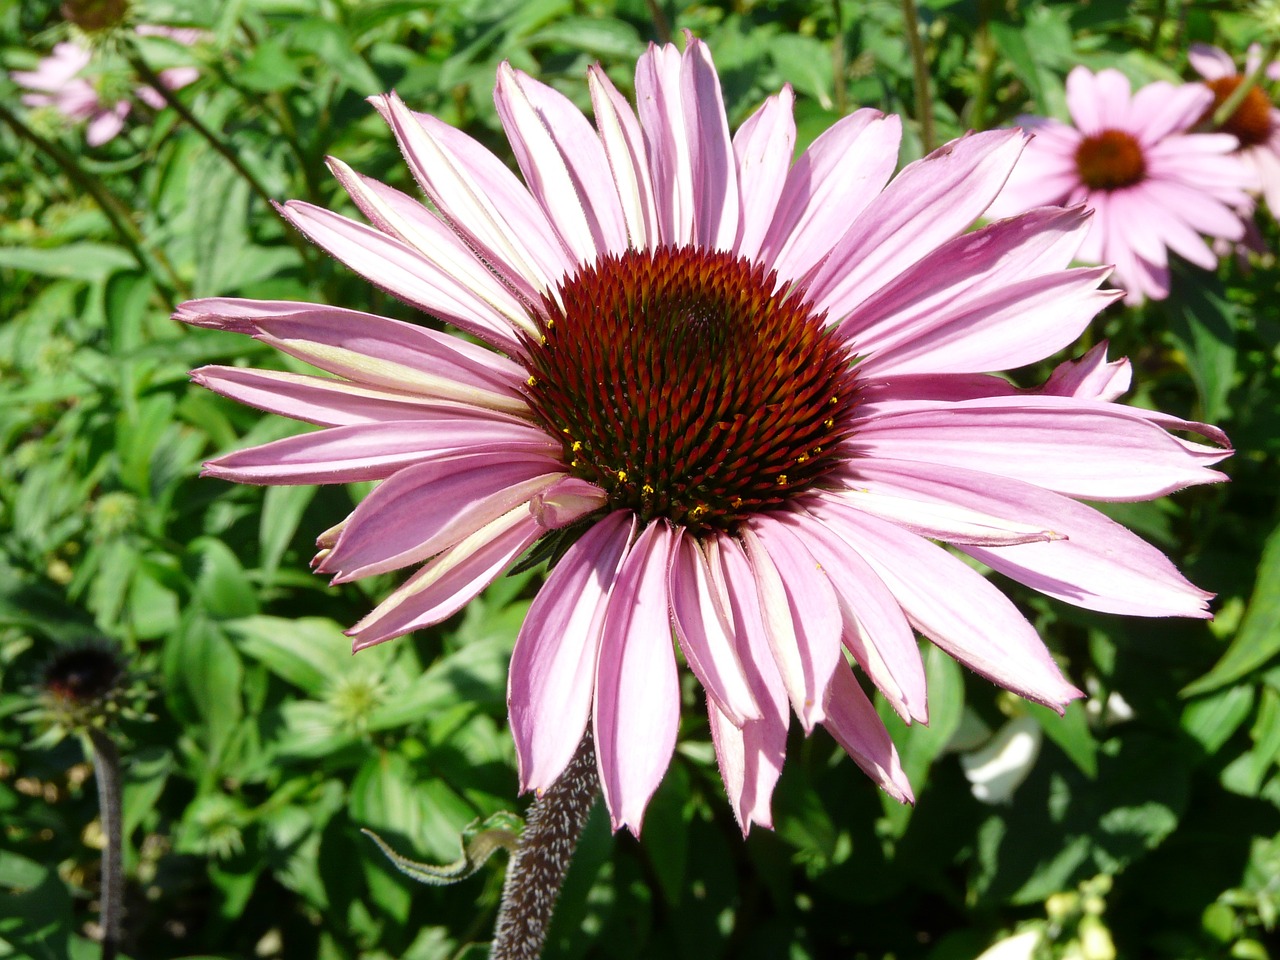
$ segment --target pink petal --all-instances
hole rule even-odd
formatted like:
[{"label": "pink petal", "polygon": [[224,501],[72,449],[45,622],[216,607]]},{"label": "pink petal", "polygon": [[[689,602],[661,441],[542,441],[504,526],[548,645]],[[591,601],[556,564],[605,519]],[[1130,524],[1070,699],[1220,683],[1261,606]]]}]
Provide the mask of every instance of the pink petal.
[{"label": "pink petal", "polygon": [[1115,400],[1129,390],[1131,383],[1132,371],[1127,357],[1109,363],[1107,359],[1108,341],[1102,341],[1077,360],[1065,361],[1057,366],[1039,391],[1044,394],[1110,401]]},{"label": "pink petal", "polygon": [[356,311],[298,302],[208,298],[184,302],[174,315],[175,319],[194,325],[246,334],[323,370],[371,386],[453,400],[526,417],[529,409],[519,389],[526,375],[523,368],[492,351],[424,327]]},{"label": "pink petal", "polygon": [[792,525],[823,570],[836,593],[844,625],[842,640],[858,663],[905,721],[928,722],[925,673],[916,638],[900,606],[888,588],[866,561],[820,522],[806,515],[791,515],[784,520]]},{"label": "pink petal", "polygon": [[707,707],[710,728],[722,779],[735,816],[745,837],[753,823],[772,829],[771,797],[781,771],[785,754],[787,726],[770,714],[763,719],[746,721],[739,728],[718,709],[713,701],[708,700]]},{"label": "pink petal", "polygon": [[1062,674],[1033,628],[1006,597],[977,572],[936,545],[885,522],[842,505],[824,502],[813,512],[862,556],[891,590],[912,623],[941,649],[982,675],[1028,699],[1060,709],[1071,700],[1082,694],[1063,679]]},{"label": "pink petal", "polygon": [[408,465],[439,457],[465,453],[504,452],[510,455],[529,453],[554,457],[560,453],[559,444],[536,428],[503,421],[435,417],[428,428],[421,419],[335,427],[287,438],[227,454],[205,464],[203,474],[242,483],[271,484],[345,483],[382,479]]},{"label": "pink petal", "polygon": [[336,379],[276,371],[234,367],[208,366],[190,372],[193,382],[222,395],[262,410],[323,426],[334,426],[421,418],[428,420],[442,416],[461,417],[475,415],[476,411],[455,401],[443,401],[410,393],[377,389]]},{"label": "pink petal", "polygon": [[823,719],[824,696],[832,673],[840,659],[841,614],[835,592],[816,562],[794,532],[767,515],[755,516],[739,530],[754,574],[769,646],[794,710],[807,732]]},{"label": "pink petal", "polygon": [[861,769],[892,797],[902,803],[914,803],[914,796],[891,737],[848,666],[842,663],[835,670],[827,693],[825,727]]},{"label": "pink petal", "polygon": [[532,301],[573,270],[576,265],[527,189],[489,150],[469,136],[431,116],[410,111],[395,94],[371,100],[392,129],[414,177],[446,219],[488,261],[496,264],[500,275],[518,278],[523,293]]},{"label": "pink petal", "polygon": [[638,113],[651,170],[658,229],[657,242],[683,246],[692,240],[695,206],[689,139],[687,135],[681,77],[681,56],[675,45],[651,46],[637,61],[635,85]]},{"label": "pink petal", "polygon": [[839,322],[890,280],[936,251],[940,245],[963,232],[983,212],[999,192],[1022,151],[1028,135],[1017,129],[972,134],[943,146],[930,155],[907,166],[860,214],[815,275],[808,292],[817,310],[827,312]]},{"label": "pink petal", "polygon": [[946,464],[1015,478],[1074,497],[1104,500],[1138,500],[1158,497],[1190,485],[1221,481],[1222,475],[1206,468],[1230,452],[1180,441],[1161,430],[1141,413],[1117,404],[1048,396],[1014,396],[927,405],[899,413],[884,412],[859,426],[852,443],[859,456]]},{"label": "pink petal", "polygon": [[961,549],[993,568],[1046,594],[1089,609],[1143,616],[1204,616],[1209,595],[1190,584],[1163,554],[1092,508],[1034,486],[989,474],[919,463],[876,460],[858,464],[863,483],[872,491],[896,492],[1005,516],[1020,523],[1040,524],[1058,531],[1063,538],[1052,542],[992,547],[965,545]]},{"label": "pink petal", "polygon": [[560,464],[551,457],[532,455],[520,456],[504,451],[475,455],[467,454],[406,467],[384,481],[354,509],[333,549],[316,568],[339,583],[394,570],[426,560],[450,547],[531,498],[564,475]]},{"label": "pink petal", "polygon": [[627,228],[629,246],[637,250],[653,249],[659,241],[659,235],[653,183],[650,174],[643,133],[635,114],[630,105],[614,86],[597,63],[588,69],[588,78],[596,120],[613,180],[616,185]]},{"label": "pink petal", "polygon": [[605,151],[584,115],[563,95],[503,62],[499,67],[494,99],[504,128],[526,183],[566,246],[582,264],[593,264],[600,252],[621,253],[628,243],[617,190],[610,177]]},{"label": "pink petal", "polygon": [[290,201],[279,208],[281,215],[326,251],[377,286],[409,304],[448,321],[503,350],[514,350],[508,321],[466,287],[410,246],[378,230],[301,201]]},{"label": "pink petal", "polygon": [[727,609],[727,599],[719,594],[712,580],[708,562],[696,539],[681,530],[677,534],[671,565],[669,587],[672,618],[680,644],[689,665],[719,710],[740,727],[747,718],[760,718],[761,711],[750,689],[736,651],[731,620]]},{"label": "pink petal", "polygon": [[520,353],[520,346],[511,336],[511,329],[536,333],[527,307],[514,292],[515,282],[512,278],[499,276],[486,264],[481,262],[457,234],[417,200],[376,180],[360,175],[338,159],[329,156],[325,162],[361,211],[377,228],[410,246],[486,304],[493,313],[505,319],[510,330],[497,321],[483,338],[509,354]]},{"label": "pink petal", "polygon": [[769,97],[762,106],[743,123],[734,136],[733,141],[741,206],[741,213],[735,250],[738,255],[749,260],[754,260],[773,221],[779,200],[785,186],[794,151],[796,131],[793,113],[794,95],[789,85],[784,87],[778,95]]},{"label": "pink petal", "polygon": [[760,260],[773,264],[782,279],[799,280],[826,257],[851,224],[883,189],[896,168],[902,121],[895,115],[886,116],[874,109],[860,109],[838,121],[818,137],[790,169],[769,232],[761,247]]},{"label": "pink petal", "polygon": [[679,718],[680,690],[672,644],[667,581],[674,534],[665,520],[648,524],[623,562],[610,597],[598,654],[594,708],[594,730],[600,781],[614,830],[627,826],[638,837],[645,808],[666,771],[674,750]]},{"label": "pink petal", "polygon": [[549,530],[559,529],[607,506],[607,495],[605,491],[590,482],[573,477],[565,477],[533,497],[530,503],[530,509],[540,525]]},{"label": "pink petal", "polygon": [[600,636],[608,603],[635,527],[634,514],[619,510],[594,523],[555,566],[533,600],[516,641],[509,670],[508,695],[509,718],[518,760],[521,790],[544,790],[556,781],[575,752],[590,716]]},{"label": "pink petal", "polygon": [[523,505],[496,520],[434,559],[415,574],[348,632],[356,651],[391,638],[439,623],[458,611],[490,584],[526,549],[544,532]]},{"label": "pink petal", "polygon": [[732,250],[737,237],[740,212],[736,166],[718,77],[707,45],[687,33],[686,47],[681,62],[681,91],[684,107],[685,137],[690,147],[695,207],[693,237],[698,246],[705,249]]},{"label": "pink petal", "polygon": [[1188,49],[1188,59],[1193,69],[1206,79],[1215,79],[1237,75],[1237,70],[1231,57],[1219,48],[1201,43],[1193,43]]}]

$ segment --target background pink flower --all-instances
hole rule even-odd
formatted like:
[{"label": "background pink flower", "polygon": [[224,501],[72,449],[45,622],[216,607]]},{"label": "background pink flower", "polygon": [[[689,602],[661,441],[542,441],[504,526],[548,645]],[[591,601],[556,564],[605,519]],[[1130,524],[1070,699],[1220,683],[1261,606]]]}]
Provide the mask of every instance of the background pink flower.
[{"label": "background pink flower", "polygon": [[1114,283],[1125,288],[1127,302],[1164,298],[1169,292],[1168,254],[1172,251],[1203,269],[1214,269],[1218,258],[1200,235],[1234,241],[1242,239],[1245,229],[1237,210],[1249,204],[1248,190],[1256,183],[1253,173],[1234,155],[1238,141],[1231,135],[1188,133],[1210,106],[1214,96],[1202,85],[1154,82],[1132,93],[1128,79],[1114,68],[1094,73],[1079,65],[1067,76],[1066,91],[1072,126],[1049,118],[1021,117],[1018,122],[1035,136],[988,215],[1005,216],[1048,204],[1084,203],[1095,210],[1093,226],[1078,252],[1081,262],[1115,264]]},{"label": "background pink flower", "polygon": [[[1274,215],[1280,210],[1280,111],[1272,103],[1262,88],[1254,86],[1230,118],[1219,129],[1236,137],[1239,143],[1237,155],[1252,168],[1268,207]],[[1203,44],[1193,44],[1187,54],[1191,65],[1205,80],[1214,97],[1213,102],[1206,112],[1209,117],[1238,87],[1247,75],[1252,75],[1261,64],[1262,53],[1260,45],[1252,44],[1247,53],[1244,73],[1239,73],[1232,58],[1220,48]],[[1280,62],[1273,62],[1266,68],[1266,76],[1272,80],[1280,78]]]},{"label": "background pink flower", "polygon": [[[93,81],[91,67],[94,57],[91,51],[75,42],[65,41],[56,45],[50,56],[42,59],[34,71],[13,71],[10,78],[28,91],[22,95],[23,104],[33,107],[49,107],[74,121],[87,123],[86,142],[91,146],[99,146],[119,135],[133,106],[129,99],[106,96]],[[194,45],[204,33],[200,30],[147,25],[136,27],[137,35],[166,37],[184,45]],[[199,71],[194,67],[172,67],[160,71],[158,75],[167,88],[177,90],[198,79]],[[160,93],[145,84],[133,90],[136,97],[155,109],[162,109],[165,102]]]},{"label": "background pink flower", "polygon": [[1022,612],[942,542],[1042,592],[1089,609],[1147,616],[1206,616],[1207,595],[1187,582],[1161,553],[1078,500],[1140,500],[1223,478],[1210,467],[1228,454],[1219,430],[1115,403],[1128,371],[1097,350],[1032,392],[991,373],[1037,361],[1070,344],[1116,294],[1098,289],[1109,269],[1068,267],[1090,225],[1083,208],[1042,208],[970,232],[1013,170],[1027,138],[1020,130],[970,134],[894,174],[901,122],[869,109],[842,118],[794,161],[793,93],[784,87],[731,135],[709,50],[692,37],[684,50],[654,46],[637,62],[635,111],[597,67],[589,75],[596,128],[562,94],[503,63],[494,99],[524,181],[474,139],[390,95],[375,99],[431,207],[332,159],[332,169],[369,224],[294,200],[280,210],[304,234],[375,284],[487,345],[391,319],[315,304],[206,298],[182,305],[179,320],[250,335],[318,368],[329,376],[214,366],[194,371],[194,380],[224,395],[322,428],[216,458],[205,472],[237,482],[279,484],[382,481],[346,520],[320,537],[316,567],[340,582],[417,565],[418,570],[351,630],[356,650],[449,618],[535,544],[559,558],[527,615],[511,660],[508,702],[523,788],[543,790],[557,780],[590,725],[612,825],[636,831],[675,748],[681,702],[675,645],[702,685],[723,781],[741,826],[767,824],[793,713],[807,732],[822,724],[879,785],[901,801],[912,797],[894,746],[854,672],[854,664],[908,723],[929,718],[917,632],[992,681],[1056,709],[1078,696]]}]

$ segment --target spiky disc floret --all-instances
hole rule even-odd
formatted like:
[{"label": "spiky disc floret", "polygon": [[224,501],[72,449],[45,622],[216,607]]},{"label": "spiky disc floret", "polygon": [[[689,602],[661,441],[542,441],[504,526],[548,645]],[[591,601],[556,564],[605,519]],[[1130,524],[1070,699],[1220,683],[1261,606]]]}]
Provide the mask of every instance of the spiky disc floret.
[{"label": "spiky disc floret", "polygon": [[541,339],[527,344],[527,395],[532,408],[552,433],[563,438],[565,461],[574,474],[607,490],[611,509],[632,509],[643,520],[665,517],[692,530],[730,529],[750,514],[774,508],[821,480],[838,462],[837,447],[849,434],[858,391],[849,353],[797,290],[777,287],[775,273],[730,254],[685,246],[605,256],[560,284],[555,296],[544,297],[544,316],[536,317]]}]

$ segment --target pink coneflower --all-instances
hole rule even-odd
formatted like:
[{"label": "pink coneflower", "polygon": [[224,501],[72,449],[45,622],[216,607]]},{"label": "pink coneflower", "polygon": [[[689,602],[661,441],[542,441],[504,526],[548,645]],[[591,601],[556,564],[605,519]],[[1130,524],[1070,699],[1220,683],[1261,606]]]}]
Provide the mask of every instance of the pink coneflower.
[{"label": "pink coneflower", "polygon": [[[1237,155],[1253,169],[1260,189],[1273,216],[1280,212],[1280,112],[1260,87],[1254,86],[1245,95],[1239,106],[1219,129],[1235,137],[1239,144]],[[1213,102],[1200,119],[1207,121],[1244,80],[1261,67],[1262,53],[1259,44],[1252,44],[1247,53],[1244,74],[1238,73],[1232,58],[1220,48],[1202,44],[1193,44],[1187,54],[1191,65],[1205,80],[1205,85],[1213,92]],[[1280,79],[1280,61],[1267,65],[1266,74],[1269,79]]]},{"label": "pink coneflower", "polygon": [[[86,123],[85,141],[91,146],[99,146],[119,135],[134,105],[128,96],[114,95],[96,82],[91,70],[94,54],[76,42],[66,41],[55,45],[51,55],[41,60],[34,71],[14,71],[10,75],[14,82],[28,91],[22,95],[23,103],[31,107],[49,107],[71,120]],[[140,24],[135,31],[139,36],[161,36],[185,45],[195,44],[204,35],[200,30]],[[160,71],[158,75],[165,87],[176,90],[188,85],[199,77],[196,67],[172,67]],[[155,109],[162,109],[166,102],[161,94],[150,86],[142,85],[133,90],[133,95]]]},{"label": "pink coneflower", "polygon": [[1206,598],[1156,550],[1074,498],[1140,500],[1222,477],[1209,468],[1226,450],[1170,435],[1187,428],[1225,446],[1219,431],[1109,402],[1124,371],[1095,354],[1037,393],[1021,393],[990,372],[1034,362],[1070,343],[1116,294],[1098,290],[1107,268],[1066,268],[1089,225],[1083,209],[1041,209],[967,233],[1005,182],[1027,139],[1019,130],[971,134],[894,174],[901,122],[866,109],[838,121],[793,164],[792,91],[770,97],[731,138],[709,50],[690,37],[685,50],[652,46],[636,66],[638,116],[597,66],[589,74],[596,128],[561,94],[503,63],[495,100],[524,181],[472,138],[388,95],[376,99],[431,207],[331,160],[331,167],[371,226],[292,200],[281,212],[310,238],[383,289],[488,345],[391,319],[320,305],[221,299],[190,301],[176,315],[188,323],[249,334],[333,376],[206,366],[193,379],[226,396],[325,428],[223,456],[206,465],[208,475],[254,484],[382,482],[341,525],[321,537],[317,568],[341,582],[422,563],[422,567],[351,631],[357,649],[445,620],[536,543],[559,556],[520,630],[510,669],[509,706],[523,788],[541,790],[555,782],[590,724],[612,825],[636,830],[675,749],[681,695],[673,639],[702,685],[724,783],[743,829],[770,822],[770,795],[781,769],[791,711],[807,731],[822,723],[875,781],[900,801],[912,798],[892,742],[854,674],[851,659],[906,720],[927,719],[925,680],[914,629],[995,683],[1058,709],[1078,695],[1016,606],[940,540],[1048,594],[1094,610],[1205,617]]},{"label": "pink coneflower", "polygon": [[1200,235],[1238,242],[1245,230],[1237,209],[1247,207],[1254,175],[1233,155],[1238,141],[1227,134],[1188,134],[1212,103],[1213,95],[1200,84],[1150,83],[1132,94],[1128,78],[1112,68],[1095,73],[1077,66],[1066,80],[1067,103],[1074,126],[1048,118],[1020,117],[1018,123],[1035,135],[988,215],[1006,216],[1049,204],[1086,204],[1095,211],[1093,224],[1077,256],[1082,263],[1115,264],[1114,283],[1125,288],[1127,302],[1164,298],[1169,293],[1169,250],[1205,269],[1215,268],[1218,259]]}]

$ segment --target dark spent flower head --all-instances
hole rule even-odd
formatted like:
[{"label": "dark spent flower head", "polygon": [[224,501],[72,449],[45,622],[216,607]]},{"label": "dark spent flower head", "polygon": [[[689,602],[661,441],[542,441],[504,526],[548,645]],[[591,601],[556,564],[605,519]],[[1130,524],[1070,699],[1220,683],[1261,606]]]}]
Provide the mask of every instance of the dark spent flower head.
[{"label": "dark spent flower head", "polygon": [[644,522],[664,517],[697,533],[708,528],[731,530],[746,516],[777,507],[809,488],[838,464],[837,447],[848,434],[857,391],[848,349],[799,293],[778,286],[776,273],[725,252],[665,246],[651,251],[630,250],[600,258],[544,296],[544,315],[534,315],[541,338],[527,342],[527,400],[552,435],[562,436],[569,472],[606,490],[609,508],[633,510]]},{"label": "dark spent flower head", "polygon": [[63,18],[87,33],[94,33],[109,30],[120,25],[127,19],[131,5],[130,0],[65,0],[60,9]]},{"label": "dark spent flower head", "polygon": [[71,706],[89,707],[101,701],[112,693],[125,673],[125,664],[116,651],[102,643],[91,641],[62,650],[49,661],[42,673],[41,688],[50,698]]}]

